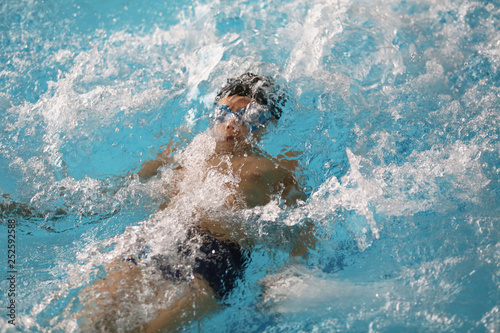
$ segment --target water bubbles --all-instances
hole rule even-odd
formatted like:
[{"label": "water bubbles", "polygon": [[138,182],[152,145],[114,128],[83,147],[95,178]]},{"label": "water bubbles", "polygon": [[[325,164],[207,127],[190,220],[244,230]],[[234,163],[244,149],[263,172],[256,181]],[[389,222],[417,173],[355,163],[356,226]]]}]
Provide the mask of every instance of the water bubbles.
[{"label": "water bubbles", "polygon": [[[215,93],[228,77],[250,70],[284,77],[292,97],[283,118],[265,137],[262,146],[271,153],[286,143],[304,150],[297,159],[304,172],[304,191],[311,194],[308,202],[288,211],[275,202],[260,212],[271,221],[293,225],[310,217],[323,237],[318,252],[309,256],[319,272],[283,273],[283,285],[278,277],[265,296],[285,314],[263,329],[278,330],[293,324],[306,330],[327,327],[333,330],[404,330],[415,326],[430,330],[494,330],[498,325],[497,286],[497,217],[498,149],[498,35],[495,22],[495,3],[443,2],[438,3],[326,2],[243,2],[230,6],[220,3],[170,5],[166,2],[119,5],[109,17],[107,7],[93,0],[88,4],[100,14],[94,17],[82,6],[60,4],[10,1],[4,7],[5,18],[13,24],[2,44],[3,65],[1,69],[4,135],[0,145],[6,179],[0,186],[44,212],[63,207],[70,217],[50,215],[42,230],[65,231],[63,239],[85,228],[84,242],[68,251],[82,251],[86,245],[114,237],[108,254],[92,251],[98,258],[85,257],[86,264],[72,266],[75,272],[91,275],[93,266],[151,241],[155,251],[167,251],[196,212],[193,201],[205,209],[218,209],[226,192],[220,185],[235,181],[227,175],[192,173],[182,190],[193,193],[192,200],[178,201],[176,213],[147,216],[156,210],[173,174],[167,170],[147,184],[134,180],[111,180],[123,176],[154,155],[161,144],[183,131],[192,138],[205,123],[198,121],[211,105]],[[201,153],[187,145],[175,158],[184,163],[202,164],[214,145],[209,134],[194,141]],[[299,313],[305,307],[314,308],[315,323],[308,326],[289,313]],[[220,322],[241,322],[241,317],[222,311]],[[144,220],[144,226],[129,229],[120,237],[126,224],[138,224]],[[59,245],[61,263],[71,256]],[[73,274],[75,286],[84,279]],[[43,294],[33,293],[36,304]],[[264,259],[260,272],[269,269]]]}]

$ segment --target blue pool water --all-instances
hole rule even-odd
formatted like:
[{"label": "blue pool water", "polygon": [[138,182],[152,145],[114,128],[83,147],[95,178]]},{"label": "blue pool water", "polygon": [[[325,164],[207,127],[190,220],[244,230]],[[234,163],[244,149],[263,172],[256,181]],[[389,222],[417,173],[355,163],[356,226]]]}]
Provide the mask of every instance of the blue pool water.
[{"label": "blue pool water", "polygon": [[[300,151],[301,182],[310,198],[298,208],[284,208],[276,203],[240,213],[258,232],[280,224],[292,225],[314,220],[319,242],[306,261],[292,263],[285,252],[257,246],[243,280],[220,311],[184,328],[186,332],[469,332],[500,332],[500,128],[500,5],[499,1],[431,0],[245,1],[112,1],[4,0],[0,5],[0,188],[2,204],[25,204],[32,213],[2,210],[1,243],[5,250],[8,217],[17,220],[17,315],[15,329],[4,314],[0,318],[1,331],[40,332],[74,331],[78,292],[111,256],[133,250],[146,243],[153,247],[173,243],[193,207],[181,207],[176,211],[156,215],[166,177],[140,182],[127,177],[172,140],[185,150],[190,140],[207,128],[214,95],[227,78],[249,71],[275,76],[290,94],[284,115],[264,136],[261,147],[274,156],[285,150]],[[146,316],[151,309],[138,307],[133,313]],[[1,266],[2,277],[7,275],[6,260]],[[212,192],[201,186],[200,197]],[[2,293],[9,289],[3,277]],[[194,196],[195,205],[206,202]]]}]

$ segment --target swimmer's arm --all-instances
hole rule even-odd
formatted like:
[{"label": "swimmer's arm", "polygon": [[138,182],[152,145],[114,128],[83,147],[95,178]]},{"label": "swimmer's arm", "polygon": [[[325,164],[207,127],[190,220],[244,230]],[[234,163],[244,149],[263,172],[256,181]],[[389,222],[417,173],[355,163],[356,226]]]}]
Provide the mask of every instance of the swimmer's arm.
[{"label": "swimmer's arm", "polygon": [[279,224],[264,227],[264,232],[258,231],[262,233],[258,237],[262,242],[268,246],[288,252],[291,257],[300,257],[309,254],[311,250],[315,249],[317,243],[316,232],[316,228],[314,222],[310,220],[300,222],[295,225],[290,226],[283,224],[277,225]]},{"label": "swimmer's arm", "polygon": [[295,176],[295,174],[299,166],[297,158],[300,154],[300,152],[285,149],[275,158],[271,158],[276,168],[282,171],[278,173],[280,178],[279,182],[282,189],[281,196],[287,206],[294,206],[300,201],[304,201],[307,199],[307,195],[301,190]]},{"label": "swimmer's arm", "polygon": [[297,151],[291,150],[287,150],[286,148],[282,150],[281,154],[277,155],[276,158],[278,165],[292,172],[296,171],[298,167],[298,162],[297,158],[302,153]]},{"label": "swimmer's arm", "polygon": [[144,162],[140,169],[137,173],[140,179],[146,179],[157,175],[158,170],[161,166],[166,165],[174,164],[174,159],[172,156],[173,150],[174,152],[173,146],[173,142],[170,142],[165,149],[161,152],[157,154],[156,159]]},{"label": "swimmer's arm", "polygon": [[158,172],[158,168],[165,164],[168,164],[168,162],[164,162],[163,160],[156,159],[154,160],[150,160],[145,162],[137,173],[140,179],[146,179],[155,176]]},{"label": "swimmer's arm", "polygon": [[283,188],[282,194],[281,196],[287,206],[292,206],[297,205],[298,202],[302,201],[302,202],[307,200],[307,195],[301,190],[297,181],[292,173],[287,172],[285,176],[283,177],[281,181]]},{"label": "swimmer's arm", "polygon": [[[310,219],[299,225],[291,227],[288,227],[288,239],[291,243],[292,247],[290,253],[291,256],[301,256],[309,253],[310,249],[314,249],[317,241],[315,234],[315,225]],[[307,196],[300,188],[295,178],[292,173],[287,173],[282,181],[284,188],[282,195],[284,201],[287,206],[294,206],[301,202],[307,201]]]},{"label": "swimmer's arm", "polygon": [[308,220],[298,226],[291,227],[291,232],[292,249],[290,253],[291,257],[296,257],[308,254],[310,250],[315,248],[317,241],[315,233],[316,228],[312,220]]},{"label": "swimmer's arm", "polygon": [[[35,210],[35,208],[23,203],[15,202],[11,200],[5,200],[5,202],[0,202],[0,218],[4,218],[8,216],[13,216],[21,218],[29,218],[33,217],[38,218],[44,218],[47,216]],[[55,216],[68,214],[63,209],[59,208],[54,212]],[[8,198],[8,195],[1,195],[5,198]]]}]

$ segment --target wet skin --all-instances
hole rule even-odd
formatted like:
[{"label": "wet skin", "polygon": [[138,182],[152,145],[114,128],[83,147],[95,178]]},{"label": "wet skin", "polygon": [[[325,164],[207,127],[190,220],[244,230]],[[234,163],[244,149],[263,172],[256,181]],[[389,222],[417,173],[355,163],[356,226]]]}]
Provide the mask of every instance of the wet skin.
[{"label": "wet skin", "polygon": [[[255,148],[248,139],[250,133],[247,126],[235,117],[230,117],[225,121],[214,126],[216,142],[215,152],[208,161],[208,169],[216,169],[221,173],[234,175],[238,182],[231,190],[231,194],[225,199],[228,208],[236,209],[249,208],[266,205],[276,196],[280,196],[287,205],[293,205],[298,199],[305,201],[306,197],[299,188],[293,171],[297,168],[297,162],[288,160],[283,156],[279,159],[274,158]],[[200,219],[199,223],[202,227],[215,234],[242,244],[248,243],[245,235],[234,229],[234,225],[227,225],[222,221],[205,216]],[[146,162],[138,173],[139,177],[146,178],[156,175],[158,168],[163,165],[172,162],[164,156],[170,154],[170,149],[168,149],[155,160]],[[235,113],[244,108],[254,100],[244,97],[235,95],[221,98],[219,104],[226,105]],[[176,170],[179,174],[179,178],[182,179],[184,168],[181,164]],[[306,253],[305,248],[300,251],[295,250],[295,254]]]},{"label": "wet skin", "polygon": [[[225,185],[231,187],[225,203],[228,209],[240,209],[266,205],[276,196],[280,196],[287,205],[292,205],[298,200],[305,200],[305,196],[299,189],[293,172],[297,166],[295,161],[272,158],[254,147],[248,139],[250,133],[246,125],[239,121],[237,117],[230,117],[223,122],[215,125],[214,130],[216,141],[215,153],[209,158],[207,171],[214,169],[223,174],[230,174],[237,180],[235,184]],[[109,329],[113,330],[112,319],[103,321],[104,313],[114,313],[120,306],[121,298],[119,290],[130,289],[126,287],[129,283],[132,290],[139,288],[135,285],[143,272],[130,262],[117,261],[108,266],[106,278],[97,281],[82,292],[82,296],[88,294],[86,302],[91,307],[86,307],[88,313],[82,312],[81,317],[89,328],[95,327],[98,322],[111,325]],[[213,290],[203,278],[197,275],[186,287],[184,295],[167,308],[158,311],[155,319],[144,325],[138,331],[142,332],[175,331],[185,322],[196,319],[217,308],[218,303]],[[252,243],[244,229],[209,215],[202,215],[198,222],[199,226],[221,239],[233,241],[244,246]],[[297,234],[297,239],[292,240],[291,255],[297,256],[307,253],[309,247],[314,246],[314,238],[312,229],[307,228]],[[170,146],[155,160],[146,162],[138,173],[139,177],[144,179],[156,175],[160,166],[171,163]],[[218,103],[228,106],[233,113],[246,107],[253,100],[237,95],[222,98]],[[112,300],[107,299],[103,311],[96,313],[94,307],[103,302],[101,294],[109,294]],[[176,168],[178,182],[182,182],[185,170],[183,165]],[[162,290],[169,288],[169,283],[163,282]],[[158,297],[164,294],[159,291]]]}]

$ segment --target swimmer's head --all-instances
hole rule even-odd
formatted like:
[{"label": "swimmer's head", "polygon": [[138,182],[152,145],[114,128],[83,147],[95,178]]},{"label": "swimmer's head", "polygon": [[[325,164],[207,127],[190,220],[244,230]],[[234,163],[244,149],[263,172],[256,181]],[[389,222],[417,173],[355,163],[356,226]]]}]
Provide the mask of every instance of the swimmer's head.
[{"label": "swimmer's head", "polygon": [[284,92],[277,86],[272,78],[268,76],[258,75],[251,73],[244,73],[240,77],[228,79],[227,83],[220,91],[216,97],[215,104],[220,104],[221,100],[225,97],[236,95],[248,98],[262,106],[266,107],[272,118],[277,119],[281,117],[286,99]]},{"label": "swimmer's head", "polygon": [[230,140],[243,137],[250,132],[264,127],[272,119],[280,119],[285,98],[283,93],[279,94],[277,89],[272,79],[266,76],[260,76],[250,73],[246,73],[235,79],[229,79],[227,84],[220,91],[216,98],[216,107],[213,116],[216,132],[226,140]]}]

